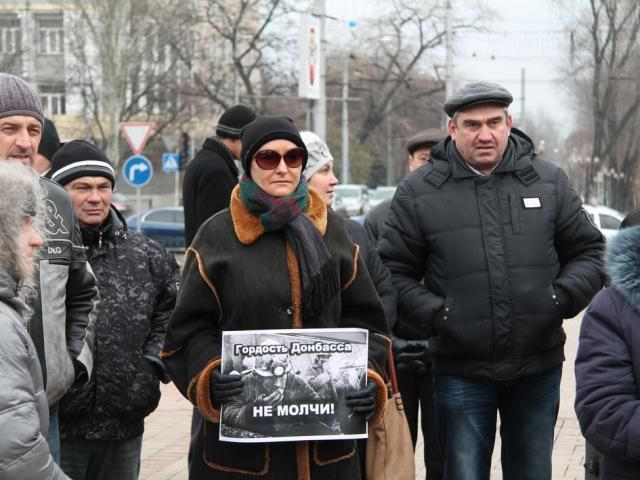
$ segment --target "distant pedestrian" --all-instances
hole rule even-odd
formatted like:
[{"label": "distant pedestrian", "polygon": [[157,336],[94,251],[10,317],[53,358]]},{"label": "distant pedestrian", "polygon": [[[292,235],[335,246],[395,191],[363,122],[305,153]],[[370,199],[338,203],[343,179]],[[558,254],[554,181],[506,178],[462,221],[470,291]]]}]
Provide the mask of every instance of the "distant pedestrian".
[{"label": "distant pedestrian", "polygon": [[121,214],[110,204],[115,183],[115,172],[110,161],[100,149],[85,141],[75,140],[67,143],[53,156],[51,178],[64,186],[71,195],[75,212],[80,222],[88,257],[98,279],[101,297],[101,307],[97,323],[95,343],[96,349],[95,371],[88,384],[72,388],[61,403],[62,468],[75,480],[136,480],[139,474],[144,418],[157,408],[160,397],[159,381],[168,381],[168,376],[158,355],[164,340],[167,322],[174,306],[177,293],[178,269],[175,258],[154,241],[137,232],[129,231]]},{"label": "distant pedestrian", "polygon": [[602,266],[603,236],[589,219],[564,170],[536,155],[531,139],[513,127],[508,107],[514,98],[501,85],[485,82],[472,82],[448,98],[443,109],[451,117],[448,124],[449,138],[433,147],[430,162],[400,183],[378,245],[381,258],[390,270],[397,292],[400,317],[410,323],[428,339],[433,371],[438,438],[444,459],[444,478],[448,480],[489,479],[498,412],[500,418],[502,472],[505,479],[536,480],[551,479],[551,462],[565,342],[562,319],[571,318],[583,309],[603,284]]},{"label": "distant pedestrian", "polygon": [[636,209],[626,216],[617,235],[608,241],[605,262],[611,285],[597,294],[584,314],[581,325],[575,366],[576,384],[575,409],[583,435],[602,455],[602,461],[597,478],[604,480],[636,480],[640,474],[640,242],[640,210]]},{"label": "distant pedestrian", "polygon": [[[426,478],[430,480],[440,480],[443,475],[443,461],[437,438],[435,408],[433,390],[433,378],[431,372],[431,357],[429,353],[429,341],[424,339],[424,332],[412,321],[405,321],[400,314],[392,328],[393,340],[393,350],[397,372],[397,378],[414,448],[418,438],[418,421],[420,417],[420,427],[423,437],[423,453],[426,470]],[[448,131],[435,128],[430,128],[419,132],[408,139],[406,147],[408,152],[407,166],[410,174],[426,164],[430,160],[432,147],[448,137]],[[392,199],[382,201],[365,216],[364,226],[371,244],[376,246],[390,210]]]},{"label": "distant pedestrian", "polygon": [[59,135],[53,122],[49,119],[45,117],[42,135],[33,167],[40,175],[45,175],[51,169],[51,159],[53,155],[61,146]]},{"label": "distant pedestrian", "polygon": [[255,119],[256,115],[250,108],[243,105],[235,105],[226,110],[220,118],[216,128],[216,136],[207,138],[200,150],[186,168],[183,184],[183,198],[185,221],[185,238],[187,246],[191,244],[198,229],[206,219],[221,210],[229,206],[231,193],[233,189],[238,183],[239,176],[238,161],[242,147],[240,133],[243,127]]},{"label": "distant pedestrian", "polygon": [[49,415],[41,368],[35,347],[27,331],[30,311],[20,294],[20,288],[32,280],[37,253],[43,242],[42,226],[45,194],[35,171],[17,162],[0,161],[0,406],[0,480],[59,480],[68,478],[54,462],[46,439],[49,421]]}]

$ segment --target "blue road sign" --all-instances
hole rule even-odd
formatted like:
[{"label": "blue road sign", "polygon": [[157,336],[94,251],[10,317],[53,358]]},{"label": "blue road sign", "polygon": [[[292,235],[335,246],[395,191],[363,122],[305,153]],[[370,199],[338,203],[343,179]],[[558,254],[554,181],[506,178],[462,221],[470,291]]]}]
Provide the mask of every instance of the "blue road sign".
[{"label": "blue road sign", "polygon": [[153,168],[151,162],[147,157],[140,155],[133,155],[124,162],[122,169],[122,174],[125,181],[131,186],[139,188],[148,184],[152,178],[153,174]]},{"label": "blue road sign", "polygon": [[175,173],[179,170],[180,162],[180,153],[164,153],[162,156],[162,168],[163,172],[170,174]]}]

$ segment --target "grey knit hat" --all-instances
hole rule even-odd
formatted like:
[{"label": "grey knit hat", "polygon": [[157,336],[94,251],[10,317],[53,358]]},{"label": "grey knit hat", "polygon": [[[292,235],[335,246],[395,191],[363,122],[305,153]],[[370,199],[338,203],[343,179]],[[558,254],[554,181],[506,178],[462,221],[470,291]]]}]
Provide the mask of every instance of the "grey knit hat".
[{"label": "grey knit hat", "polygon": [[308,158],[306,166],[303,173],[307,181],[325,165],[334,160],[326,143],[316,134],[310,131],[301,131],[300,134],[308,150]]},{"label": "grey knit hat", "polygon": [[0,118],[18,115],[33,116],[44,125],[44,115],[40,99],[36,93],[25,81],[18,77],[7,73],[0,73]]}]

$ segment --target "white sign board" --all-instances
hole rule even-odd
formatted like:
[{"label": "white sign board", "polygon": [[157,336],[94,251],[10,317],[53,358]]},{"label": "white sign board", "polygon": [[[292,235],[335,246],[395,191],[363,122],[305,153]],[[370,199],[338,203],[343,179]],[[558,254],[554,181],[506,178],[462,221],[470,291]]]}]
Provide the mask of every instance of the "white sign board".
[{"label": "white sign board", "polygon": [[318,99],[320,95],[320,75],[321,71],[320,58],[321,40],[320,29],[321,27],[319,19],[308,14],[301,14],[300,58],[299,83],[298,93],[300,97],[312,99]]},{"label": "white sign board", "polygon": [[143,150],[152,132],[155,123],[147,122],[125,122],[120,124],[120,128],[132,151],[136,155],[140,154]]},{"label": "white sign board", "polygon": [[367,425],[364,416],[355,414],[347,404],[346,398],[348,394],[364,388],[367,382],[368,330],[352,328],[339,329],[318,329],[223,331],[222,373],[242,375],[244,385],[241,393],[221,405],[220,440],[231,442],[274,442],[308,440],[329,440],[367,437]]}]

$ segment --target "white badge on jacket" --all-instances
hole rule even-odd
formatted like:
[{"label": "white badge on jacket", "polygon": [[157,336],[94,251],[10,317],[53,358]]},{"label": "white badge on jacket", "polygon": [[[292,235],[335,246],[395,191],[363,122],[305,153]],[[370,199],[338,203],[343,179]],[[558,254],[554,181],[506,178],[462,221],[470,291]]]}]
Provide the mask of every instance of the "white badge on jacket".
[{"label": "white badge on jacket", "polygon": [[533,197],[525,198],[523,197],[522,201],[523,199],[524,208],[541,208],[541,204],[540,199],[539,197]]}]

